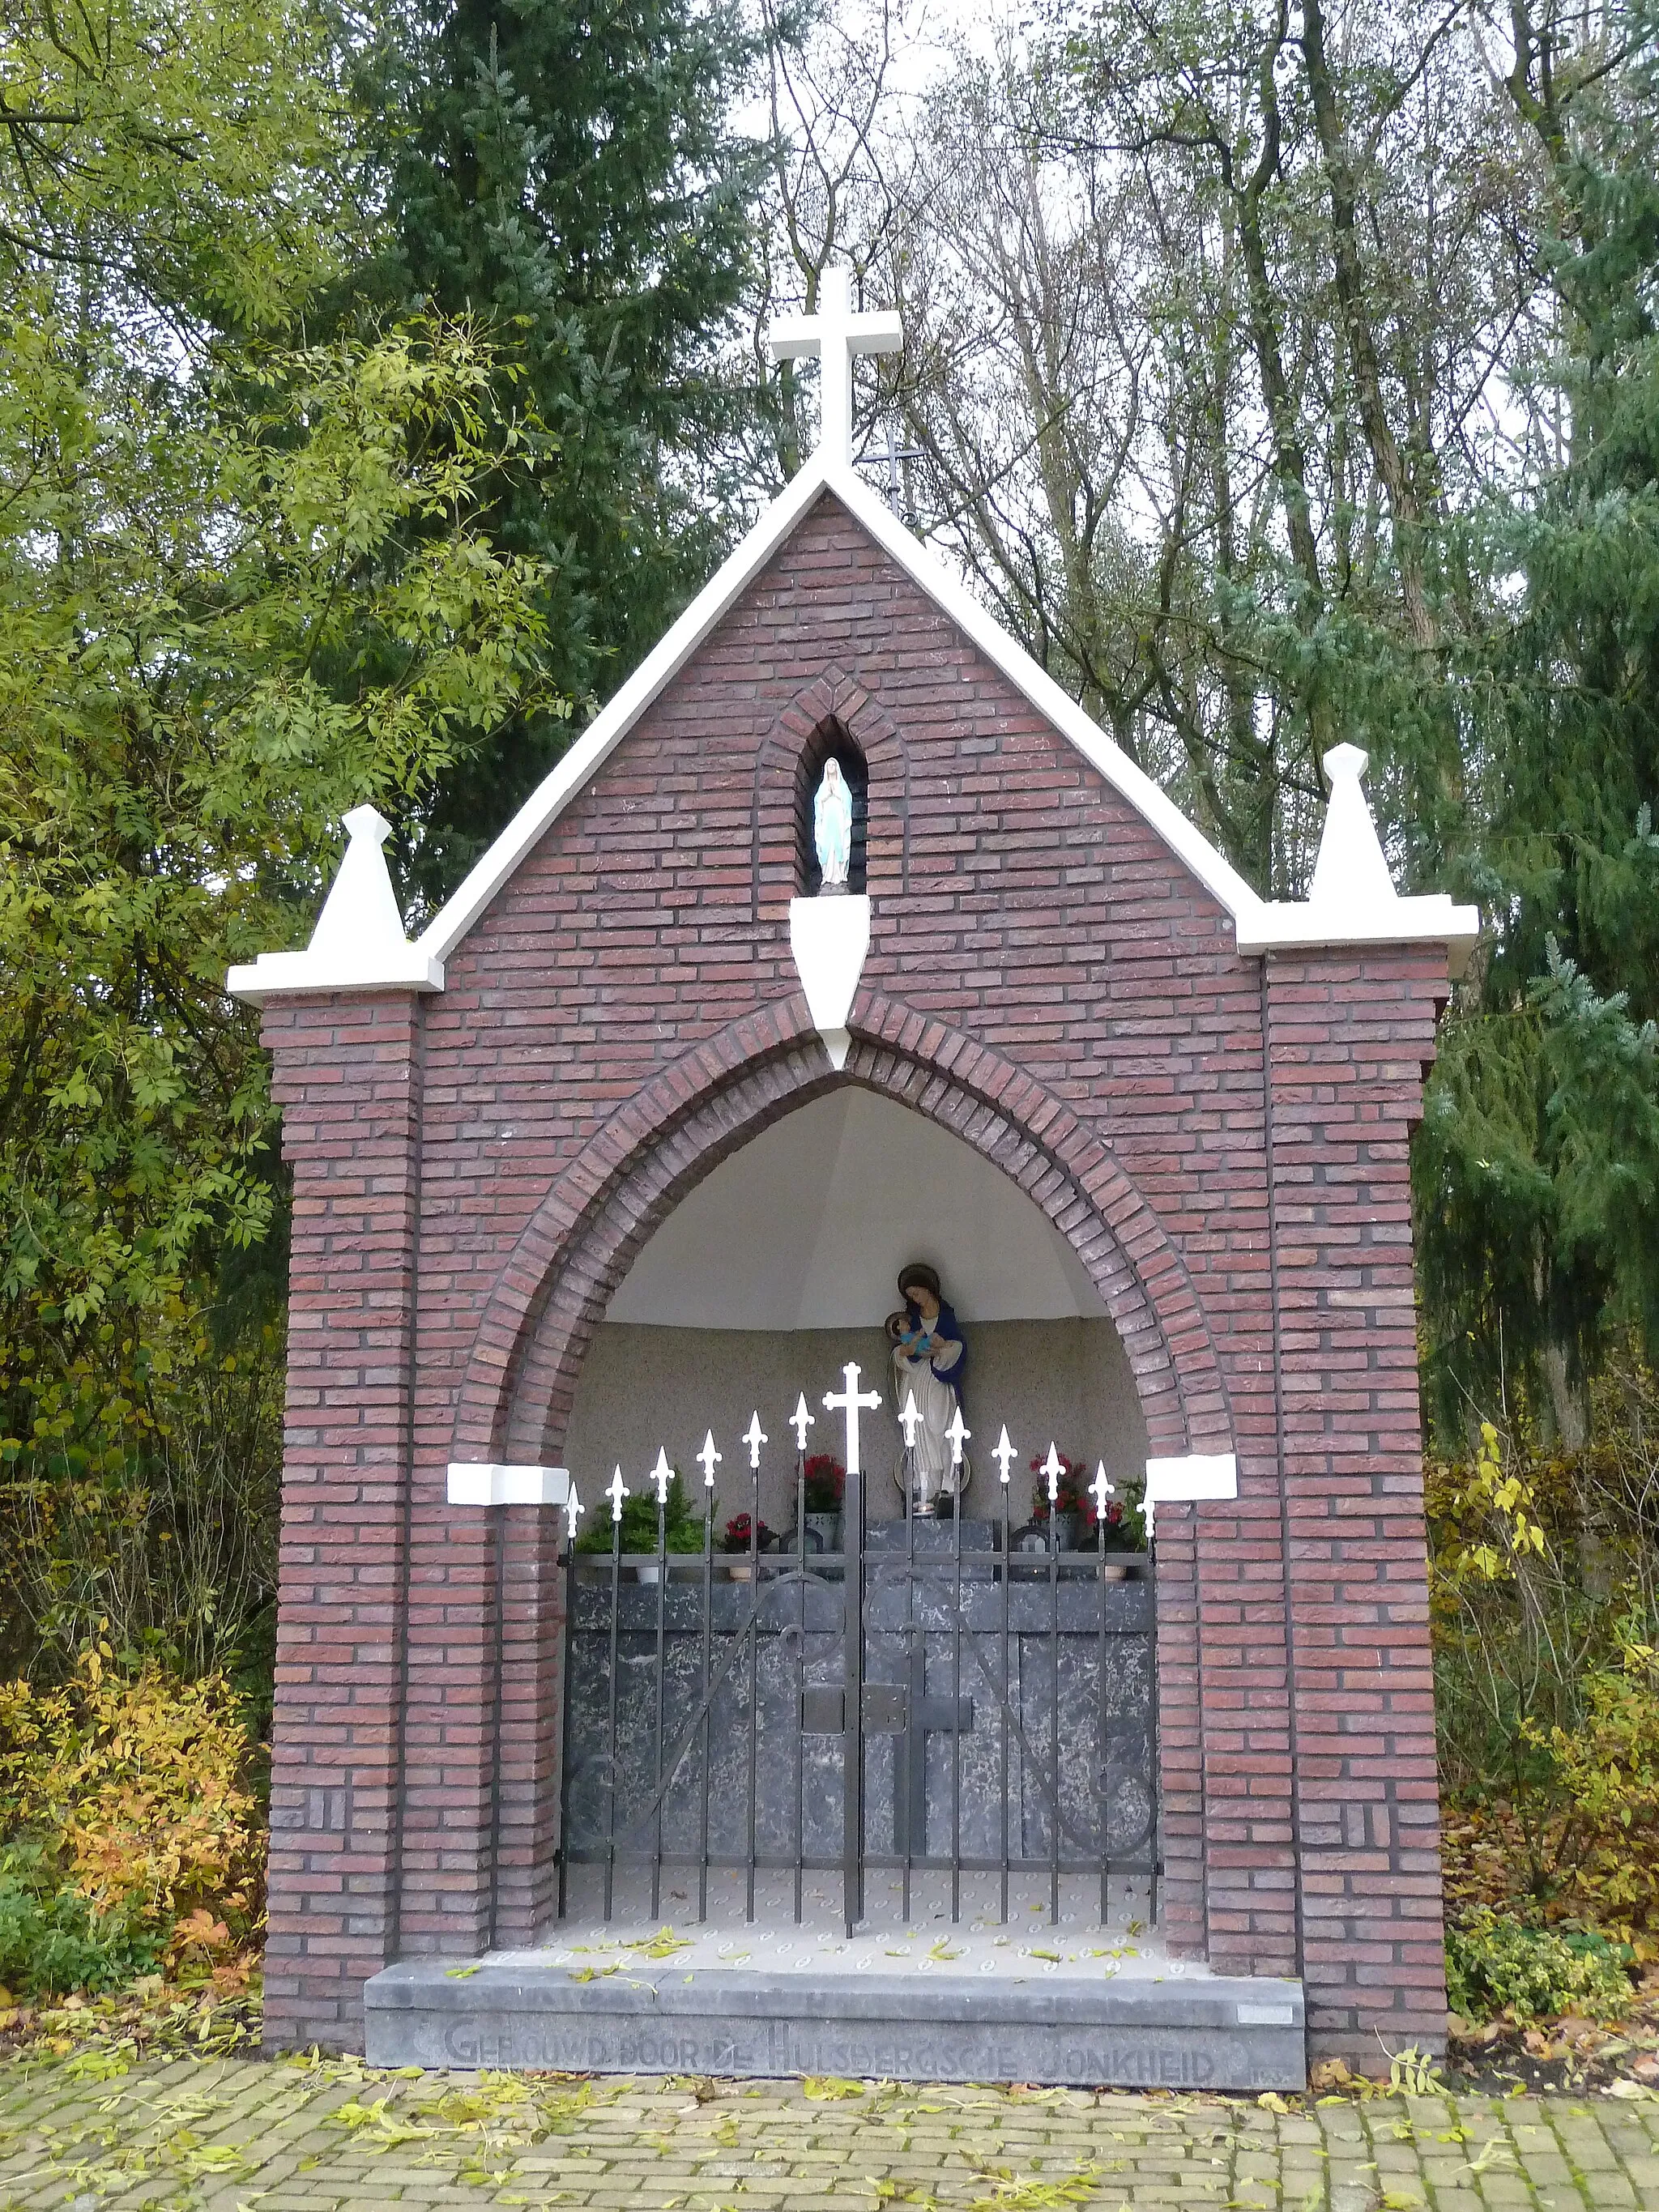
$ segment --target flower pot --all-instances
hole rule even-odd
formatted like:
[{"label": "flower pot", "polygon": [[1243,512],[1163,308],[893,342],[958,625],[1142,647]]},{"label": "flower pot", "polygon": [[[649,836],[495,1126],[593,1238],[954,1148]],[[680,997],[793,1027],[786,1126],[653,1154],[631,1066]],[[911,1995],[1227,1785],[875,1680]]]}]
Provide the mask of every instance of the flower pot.
[{"label": "flower pot", "polygon": [[1100,1573],[1103,1579],[1109,1583],[1125,1583],[1131,1577],[1131,1564],[1127,1559],[1107,1556],[1101,1560]]},{"label": "flower pot", "polygon": [[644,1584],[656,1584],[663,1579],[665,1562],[653,1560],[638,1563],[635,1566],[635,1572],[636,1582]]},{"label": "flower pot", "polygon": [[818,1540],[815,1547],[809,1541],[807,1548],[837,1553],[842,1548],[842,1514],[838,1511],[819,1512],[808,1511],[804,1517],[809,1537],[816,1536]]},{"label": "flower pot", "polygon": [[754,1580],[757,1561],[744,1557],[729,1558],[726,1564],[726,1574],[728,1580],[734,1583],[750,1583]]},{"label": "flower pot", "polygon": [[1054,1547],[1062,1552],[1076,1550],[1079,1516],[1076,1512],[1056,1511],[1050,1517],[1053,1529]]}]

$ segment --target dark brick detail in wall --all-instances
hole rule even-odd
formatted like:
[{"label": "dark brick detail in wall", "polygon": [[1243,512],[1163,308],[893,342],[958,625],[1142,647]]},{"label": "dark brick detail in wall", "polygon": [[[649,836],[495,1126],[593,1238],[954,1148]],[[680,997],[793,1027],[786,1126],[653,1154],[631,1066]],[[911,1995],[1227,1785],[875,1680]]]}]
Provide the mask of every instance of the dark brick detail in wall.
[{"label": "dark brick detail in wall", "polygon": [[[744,1139],[836,1080],[863,1082],[927,1113],[1012,1172],[1079,1252],[1124,1333],[1158,1451],[1236,1450],[1239,1499],[1159,1511],[1159,1668],[1168,1936],[1224,1970],[1306,1973],[1316,2051],[1437,2037],[1439,1908],[1405,1154],[1445,974],[1439,953],[1238,957],[1230,921],[1144,822],[826,495],[543,837],[450,958],[443,994],[276,1003],[267,1015],[296,1188],[294,1324],[272,1872],[271,2041],[349,2045],[361,2035],[360,1983],[385,1957],[528,1939],[549,1916],[556,1832],[561,1634],[553,1514],[449,1508],[450,1459],[557,1458],[581,1350],[630,1255],[677,1198]],[[872,939],[845,1075],[835,1077],[811,1029],[788,950],[799,750],[833,716],[868,763]]]}]

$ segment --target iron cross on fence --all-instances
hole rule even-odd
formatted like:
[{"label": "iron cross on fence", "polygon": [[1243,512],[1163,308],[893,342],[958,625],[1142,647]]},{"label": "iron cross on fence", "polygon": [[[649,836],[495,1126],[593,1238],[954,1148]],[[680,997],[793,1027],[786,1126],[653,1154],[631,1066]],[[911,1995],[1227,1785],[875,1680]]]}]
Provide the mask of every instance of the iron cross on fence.
[{"label": "iron cross on fence", "polygon": [[[925,1856],[927,1850],[927,1739],[933,1734],[958,1735],[973,1731],[974,1704],[970,1697],[930,1694],[927,1690],[925,1633],[912,1624],[907,1632],[904,1680],[899,1682],[872,1681],[862,1686],[860,1711],[865,1735],[896,1737],[893,1778],[893,1847],[896,1856]],[[850,1364],[845,1370],[846,1390],[841,1397],[825,1397],[826,1409],[847,1408],[849,1471],[857,1470],[857,1408],[879,1405],[878,1396],[857,1393],[858,1366]],[[963,1443],[970,1438],[958,1405],[948,1431],[953,1468],[961,1467]],[[922,1419],[911,1391],[900,1419],[908,1449],[914,1449]]]},{"label": "iron cross on fence", "polygon": [[825,270],[820,281],[818,312],[812,314],[781,318],[770,326],[768,353],[774,361],[816,357],[821,360],[819,445],[832,463],[851,467],[853,419],[852,362],[856,354],[892,353],[901,349],[903,331],[896,313],[854,313],[852,307],[850,271],[842,268]]}]

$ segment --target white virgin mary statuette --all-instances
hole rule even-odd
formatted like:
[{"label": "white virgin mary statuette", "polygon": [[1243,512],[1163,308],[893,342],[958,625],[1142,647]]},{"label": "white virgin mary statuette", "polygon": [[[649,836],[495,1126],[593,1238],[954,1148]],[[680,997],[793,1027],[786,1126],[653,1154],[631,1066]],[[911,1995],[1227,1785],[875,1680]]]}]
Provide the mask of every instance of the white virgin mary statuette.
[{"label": "white virgin mary statuette", "polygon": [[829,760],[814,802],[814,833],[816,850],[821,872],[820,895],[848,892],[851,853],[853,807],[852,793],[837,761]]}]

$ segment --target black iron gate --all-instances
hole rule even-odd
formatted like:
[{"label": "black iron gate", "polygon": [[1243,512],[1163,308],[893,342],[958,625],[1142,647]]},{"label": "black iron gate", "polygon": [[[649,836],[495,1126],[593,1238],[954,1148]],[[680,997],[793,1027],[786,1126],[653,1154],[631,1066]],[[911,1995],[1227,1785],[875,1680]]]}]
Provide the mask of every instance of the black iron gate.
[{"label": "black iron gate", "polygon": [[[711,1511],[700,1553],[670,1552],[659,1500],[655,1550],[623,1553],[614,1518],[610,1552],[568,1555],[561,1916],[570,1911],[578,1869],[590,1903],[611,1918],[622,1875],[647,1887],[654,1921],[667,1875],[706,1919],[711,1871],[742,1876],[749,1918],[755,1918],[757,1876],[792,1876],[794,1919],[801,1920],[805,1876],[838,1873],[848,1934],[864,1920],[866,1870],[894,1870],[906,1920],[915,1874],[947,1876],[951,1919],[961,1917],[964,1875],[987,1877],[1000,1917],[1007,1918],[1011,1876],[1044,1876],[1051,1917],[1060,1917],[1062,1879],[1084,1875],[1107,1921],[1116,1883],[1133,1882],[1151,1918],[1158,1902],[1153,1568],[1149,1559],[1103,1549],[1018,1549],[1004,1481],[999,1516],[867,1522],[862,1479],[848,1472],[840,1552],[762,1551],[758,1468],[752,1471],[749,1550],[734,1557],[713,1550]],[[795,1530],[807,1530],[802,1456],[797,1455]]]}]

